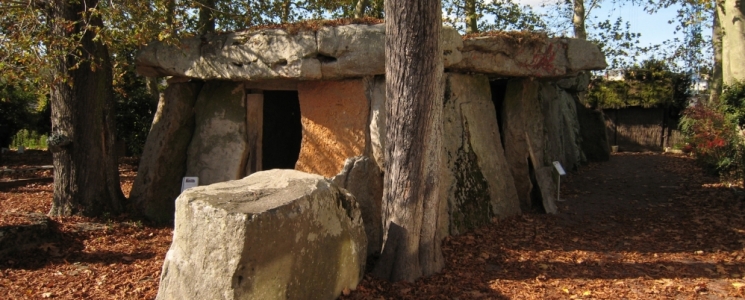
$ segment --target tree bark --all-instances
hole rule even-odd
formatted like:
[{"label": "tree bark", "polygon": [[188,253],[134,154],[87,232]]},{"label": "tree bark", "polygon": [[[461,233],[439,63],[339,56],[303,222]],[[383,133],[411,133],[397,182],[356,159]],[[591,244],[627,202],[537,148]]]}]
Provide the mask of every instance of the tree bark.
[{"label": "tree bark", "polygon": [[722,30],[718,12],[714,12],[713,17],[712,38],[714,57],[714,64],[712,72],[712,77],[709,82],[710,103],[718,103],[722,90]]},{"label": "tree bark", "polygon": [[730,85],[736,82],[745,80],[745,18],[744,14],[745,10],[745,1],[737,0],[718,0],[717,7],[722,31],[723,29],[722,44],[722,76],[724,85]]},{"label": "tree bark", "polygon": [[575,38],[580,39],[586,40],[587,36],[585,24],[585,13],[584,0],[573,0],[573,22],[574,32]]},{"label": "tree bark", "polygon": [[198,3],[200,4],[199,8],[198,31],[199,35],[203,35],[207,33],[215,32],[216,26],[214,15],[214,11],[216,4],[216,0],[199,0]]},{"label": "tree bark", "polygon": [[466,33],[475,33],[479,32],[478,27],[478,16],[476,10],[476,0],[465,0],[466,26]]},{"label": "tree bark", "polygon": [[369,5],[369,0],[358,0],[357,4],[356,4],[354,16],[356,18],[362,18],[365,16],[365,12],[367,9]]},{"label": "tree bark", "polygon": [[394,281],[404,280],[409,281],[438,272],[444,265],[441,250],[441,237],[437,235],[438,211],[440,200],[438,188],[442,149],[442,100],[443,92],[440,87],[443,71],[440,40],[441,24],[441,4],[439,0],[388,0],[385,5],[386,25],[386,131],[387,143],[385,147],[385,172],[382,220],[384,225],[384,243],[382,253],[374,272],[377,276]]},{"label": "tree bark", "polygon": [[[104,213],[117,213],[122,211],[123,194],[120,187],[117,158],[114,149],[115,138],[114,127],[113,74],[107,47],[100,41],[94,40],[96,34],[85,28],[86,22],[81,19],[86,13],[87,8],[95,7],[98,0],[88,0],[74,1],[56,0],[50,2],[49,11],[53,21],[49,23],[53,34],[57,37],[72,40],[76,34],[83,33],[74,52],[65,52],[61,47],[51,48],[53,53],[59,56],[55,67],[56,77],[52,84],[51,96],[52,118],[52,133],[50,139],[50,148],[53,152],[54,176],[54,186],[53,203],[49,215],[71,215],[80,214],[90,216],[98,216]],[[101,18],[85,15],[89,26],[104,27]],[[66,26],[69,22],[76,22],[73,27]]]}]

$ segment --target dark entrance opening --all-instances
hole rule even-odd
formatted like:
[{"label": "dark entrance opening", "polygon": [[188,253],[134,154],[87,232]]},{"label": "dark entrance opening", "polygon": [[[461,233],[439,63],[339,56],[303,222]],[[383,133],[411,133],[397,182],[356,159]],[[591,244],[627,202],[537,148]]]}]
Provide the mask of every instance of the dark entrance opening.
[{"label": "dark entrance opening", "polygon": [[503,109],[503,104],[505,99],[508,79],[500,79],[496,80],[490,81],[490,85],[492,98],[492,101],[495,107],[496,112],[496,116],[499,128],[501,142],[503,149],[505,146],[504,140],[503,117],[502,113]]},{"label": "dark entrance opening", "polygon": [[262,155],[262,170],[277,169],[294,169],[299,156],[302,137],[302,129],[299,99],[297,91],[263,91],[264,97]]}]

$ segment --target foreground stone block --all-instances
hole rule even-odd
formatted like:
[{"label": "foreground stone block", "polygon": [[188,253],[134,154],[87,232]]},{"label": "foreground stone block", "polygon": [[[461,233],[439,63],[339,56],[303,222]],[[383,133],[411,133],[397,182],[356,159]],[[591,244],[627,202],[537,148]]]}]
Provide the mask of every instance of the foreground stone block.
[{"label": "foreground stone block", "polygon": [[157,299],[336,299],[344,289],[354,289],[363,275],[365,263],[367,243],[359,209],[353,197],[323,177],[292,170],[272,170],[255,173],[243,179],[193,188],[184,192],[176,201],[176,216],[173,242],[164,262]]},{"label": "foreground stone block", "polygon": [[447,200],[448,212],[450,221],[449,234],[458,234],[490,222],[493,217],[502,218],[519,214],[520,210],[519,202],[512,175],[509,168],[500,139],[500,135],[496,111],[492,102],[489,82],[487,76],[478,76],[455,74],[447,74],[443,116],[443,142],[445,165],[442,182]]}]

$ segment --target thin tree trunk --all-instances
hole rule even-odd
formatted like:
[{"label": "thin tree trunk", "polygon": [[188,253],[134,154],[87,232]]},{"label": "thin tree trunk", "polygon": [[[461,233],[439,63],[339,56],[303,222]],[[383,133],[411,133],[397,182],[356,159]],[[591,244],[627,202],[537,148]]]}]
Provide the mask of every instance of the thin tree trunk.
[{"label": "thin tree trunk", "polygon": [[356,4],[354,17],[357,18],[362,18],[365,16],[365,12],[369,6],[369,0],[358,0],[357,4]]},{"label": "thin tree trunk", "polygon": [[[108,50],[104,44],[94,40],[95,34],[87,30],[79,41],[77,55],[67,54],[59,56],[55,67],[57,75],[52,85],[51,97],[52,115],[52,134],[49,148],[53,150],[54,178],[54,187],[53,202],[49,215],[72,215],[77,214],[96,216],[106,213],[117,213],[122,211],[123,196],[120,186],[117,159],[114,149],[115,136],[114,129],[113,73]],[[50,22],[52,33],[59,37],[73,38],[74,34],[82,32],[85,25],[81,18],[88,8],[96,6],[98,0],[86,0],[78,2],[59,0],[50,2],[50,13],[55,22]],[[88,19],[90,25],[102,27],[104,23],[97,17],[93,16]],[[70,31],[65,22],[78,22]],[[57,55],[62,48],[52,48]]]},{"label": "thin tree trunk", "polygon": [[215,32],[216,26],[214,15],[214,11],[216,4],[216,0],[199,0],[198,2],[200,5],[199,9],[198,32],[201,36],[202,35],[209,33]]},{"label": "thin tree trunk", "polygon": [[385,152],[385,171],[383,205],[384,243],[382,253],[374,272],[377,276],[394,281],[404,280],[409,281],[438,272],[444,265],[441,250],[441,238],[437,233],[439,197],[438,193],[440,161],[442,150],[442,100],[443,92],[440,88],[443,70],[440,41],[441,23],[441,4],[439,0],[388,0],[385,5],[386,23],[386,113],[387,142]]},{"label": "thin tree trunk", "polygon": [[722,30],[718,12],[715,11],[713,15],[712,40],[714,56],[714,63],[712,77],[709,81],[710,103],[718,103],[722,90]]},{"label": "thin tree trunk", "polygon": [[284,0],[284,2],[282,8],[282,14],[281,19],[282,23],[288,23],[290,19],[291,5],[291,0]]},{"label": "thin tree trunk", "polygon": [[722,46],[722,68],[723,74],[722,76],[724,85],[731,85],[738,81],[745,81],[745,75],[745,1],[735,0],[719,0],[717,7],[722,31],[723,29]]},{"label": "thin tree trunk", "polygon": [[584,0],[574,0],[573,5],[573,22],[574,32],[575,38],[587,40],[587,36],[585,24],[585,13]]},{"label": "thin tree trunk", "polygon": [[465,0],[466,26],[466,33],[475,33],[479,32],[478,27],[478,16],[476,10],[476,0]]}]

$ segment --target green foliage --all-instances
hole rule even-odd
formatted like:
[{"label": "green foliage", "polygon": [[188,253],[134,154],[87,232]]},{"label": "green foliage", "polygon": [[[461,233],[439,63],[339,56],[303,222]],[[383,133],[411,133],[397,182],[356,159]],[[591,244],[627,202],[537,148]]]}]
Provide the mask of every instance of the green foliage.
[{"label": "green foliage", "polygon": [[745,128],[745,82],[737,82],[737,83],[730,85],[724,87],[720,99],[719,105],[724,113],[731,119],[733,123],[737,125],[741,129]]},{"label": "green foliage", "polygon": [[474,2],[478,23],[478,31],[482,32],[500,30],[515,30],[519,31],[523,30],[538,31],[546,30],[547,25],[543,22],[540,14],[533,12],[531,7],[526,5],[521,5],[510,0],[480,1],[475,0],[445,0],[443,3],[443,23],[447,25],[451,26],[461,32],[466,32],[465,16],[466,14],[466,3],[470,1]]},{"label": "green foliage", "polygon": [[28,86],[18,85],[14,86],[10,85],[0,85],[0,147],[8,147],[14,135],[22,128],[33,128],[35,124],[37,108],[40,102],[37,94]]},{"label": "green foliage", "polygon": [[10,146],[17,149],[21,146],[25,147],[27,149],[38,149],[42,150],[47,148],[47,135],[25,129],[22,129],[14,135]]},{"label": "green foliage", "polygon": [[599,77],[592,80],[586,102],[594,107],[607,108],[621,108],[631,106],[653,107],[668,106],[682,110],[686,107],[691,96],[690,88],[692,80],[690,75],[671,71],[664,62],[655,60],[647,60],[641,64],[625,70],[622,81],[609,80]]},{"label": "green foliage", "polygon": [[124,52],[126,60],[130,62],[125,70],[114,84],[116,107],[116,126],[117,138],[124,141],[127,147],[127,154],[138,156],[141,154],[153,120],[154,114],[157,108],[157,101],[148,88],[146,78],[135,75],[133,62],[135,55],[135,51]]},{"label": "green foliage", "polygon": [[686,146],[683,151],[692,152],[700,163],[722,176],[737,179],[745,179],[745,140],[742,134],[745,123],[745,89],[743,83],[738,83],[731,86],[726,87],[719,103],[698,103],[688,108],[684,112],[680,124],[681,131],[686,135]]}]

